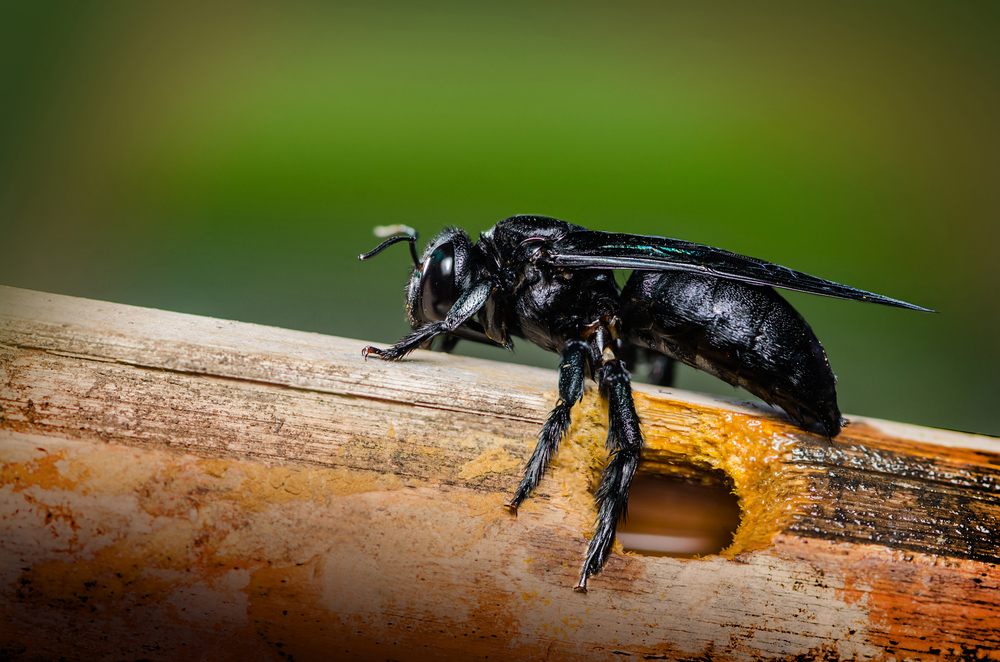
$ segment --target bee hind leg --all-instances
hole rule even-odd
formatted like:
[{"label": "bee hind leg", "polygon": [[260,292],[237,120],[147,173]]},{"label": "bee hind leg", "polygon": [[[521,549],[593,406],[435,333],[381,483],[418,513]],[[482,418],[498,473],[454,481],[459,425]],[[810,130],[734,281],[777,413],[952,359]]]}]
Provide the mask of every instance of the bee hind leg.
[{"label": "bee hind leg", "polygon": [[611,454],[602,475],[595,497],[598,508],[598,517],[595,532],[589,543],[587,554],[575,592],[585,593],[588,578],[600,571],[608,559],[614,542],[617,525],[625,518],[630,489],[640,459],[642,439],[639,421],[633,402],[629,374],[623,361],[618,358],[605,362],[600,372],[600,385],[609,402],[609,429],[607,445]]}]

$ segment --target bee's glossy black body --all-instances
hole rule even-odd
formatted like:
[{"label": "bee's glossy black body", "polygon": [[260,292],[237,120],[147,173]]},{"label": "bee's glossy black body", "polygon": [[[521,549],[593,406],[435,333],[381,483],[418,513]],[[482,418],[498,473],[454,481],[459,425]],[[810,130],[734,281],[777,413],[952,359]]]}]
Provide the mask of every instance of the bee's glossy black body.
[{"label": "bee's glossy black body", "polygon": [[[587,578],[600,570],[611,551],[616,526],[624,514],[643,443],[633,403],[627,359],[652,350],[666,363],[674,359],[708,372],[785,410],[801,427],[832,437],[839,433],[843,422],[836,403],[835,378],[820,344],[806,322],[771,286],[920,310],[925,309],[719,249],[672,239],[590,231],[555,218],[519,215],[501,221],[474,244],[463,230],[452,228],[441,233],[417,260],[414,231],[391,238],[360,258],[370,258],[394,242],[409,241],[415,267],[407,293],[407,314],[414,330],[390,348],[366,347],[365,352],[393,361],[443,335],[447,351],[461,338],[511,348],[515,335],[561,355],[558,402],[544,426],[522,482],[508,506],[513,512],[537,485],[570,422],[570,409],[582,396],[585,377],[594,378],[609,401],[609,459],[596,494],[599,516],[577,589],[585,592]],[[623,289],[615,283],[613,269],[634,270]]]}]

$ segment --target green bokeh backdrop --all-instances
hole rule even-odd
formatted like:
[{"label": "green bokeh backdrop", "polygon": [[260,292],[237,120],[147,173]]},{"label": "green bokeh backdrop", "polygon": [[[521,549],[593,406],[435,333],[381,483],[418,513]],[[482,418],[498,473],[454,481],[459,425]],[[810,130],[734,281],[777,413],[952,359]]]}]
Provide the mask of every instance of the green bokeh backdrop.
[{"label": "green bokeh backdrop", "polygon": [[[445,225],[460,225],[475,234],[514,213],[545,213],[597,229],[664,235],[708,243],[938,309],[938,316],[789,293],[824,343],[839,379],[844,412],[1000,435],[998,214],[1000,205],[1000,4],[959,2],[550,4],[526,3],[66,3],[23,3],[0,8],[0,284],[388,342],[407,331],[401,306],[409,259],[401,248],[362,265],[354,257],[374,245],[371,226],[405,221],[428,237]],[[678,386],[734,396],[732,388],[685,369]],[[513,359],[554,367],[556,358],[520,344]],[[478,347],[477,355],[506,359],[500,351]]]}]

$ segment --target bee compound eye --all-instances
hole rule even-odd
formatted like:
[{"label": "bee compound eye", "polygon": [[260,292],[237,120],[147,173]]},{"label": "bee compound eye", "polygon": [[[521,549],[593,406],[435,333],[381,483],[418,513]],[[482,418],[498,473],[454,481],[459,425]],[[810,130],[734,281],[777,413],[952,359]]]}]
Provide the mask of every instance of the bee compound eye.
[{"label": "bee compound eye", "polygon": [[447,242],[435,249],[425,260],[421,268],[421,307],[425,318],[429,320],[444,320],[457,298],[455,283],[455,251],[452,242]]}]

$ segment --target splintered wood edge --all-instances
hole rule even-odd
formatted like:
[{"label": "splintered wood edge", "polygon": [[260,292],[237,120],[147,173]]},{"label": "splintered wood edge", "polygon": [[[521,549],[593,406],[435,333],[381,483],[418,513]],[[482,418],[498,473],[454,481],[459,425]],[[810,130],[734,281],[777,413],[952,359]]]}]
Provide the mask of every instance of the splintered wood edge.
[{"label": "splintered wood edge", "polygon": [[[107,521],[108,514],[90,502],[66,506],[66,493],[144,494],[134,515],[176,518],[172,554],[128,528],[111,549],[88,538],[79,551],[103,559],[98,565],[49,558],[24,574],[14,562],[1,577],[21,585],[4,610],[24,629],[26,614],[64,622],[76,599],[114,605],[115,590],[134,596],[131,580],[168,602],[199,581],[149,585],[150,577],[129,569],[124,584],[105,579],[121,563],[167,571],[183,556],[196,569],[220,563],[218,536],[248,529],[283,533],[268,517],[278,516],[297,537],[278,551],[263,538],[244,539],[224,557],[238,568],[225,581],[241,586],[238,572],[251,572],[250,603],[259,602],[271,621],[242,644],[252,649],[261,641],[303,654],[324,649],[333,634],[375,656],[379,636],[410,651],[496,652],[454,637],[458,621],[498,638],[512,656],[614,659],[621,649],[649,655],[714,655],[713,659],[750,659],[819,651],[850,657],[941,659],[1000,646],[990,622],[1000,616],[994,555],[959,519],[973,517],[995,541],[998,440],[856,418],[834,442],[802,433],[770,408],[638,384],[636,401],[645,426],[647,470],[684,464],[721,469],[731,476],[743,502],[744,521],[729,556],[690,561],[614,555],[583,603],[568,593],[591,516],[586,486],[572,476],[598,468],[563,462],[516,521],[501,516],[500,503],[514,486],[541,423],[555,400],[555,372],[425,352],[397,364],[361,360],[359,341],[4,288],[0,290],[0,391],[6,494],[29,491],[36,504],[19,512],[72,523]],[[887,504],[898,513],[930,497],[940,526],[915,519],[887,539],[872,538],[873,524],[860,517]],[[348,584],[362,602],[331,605],[324,592],[332,577],[321,570],[381,557],[379,577],[354,570]],[[591,393],[574,414],[574,430],[565,444],[603,444],[602,402]],[[415,636],[378,620],[386,606],[370,593],[391,587],[399,622],[421,613],[449,634]],[[281,626],[275,608],[304,604],[346,626],[319,632],[303,621]],[[477,596],[482,610],[428,611],[428,605],[455,599],[455,590]],[[198,630],[191,621],[155,617],[166,638]],[[367,505],[331,521],[320,506],[340,508],[361,498]],[[149,475],[139,467],[187,465],[190,477],[176,480],[177,468]],[[442,552],[438,530],[446,530],[464,552]],[[718,586],[727,587],[738,603],[707,597]],[[323,543],[345,535],[357,545],[352,550]],[[168,504],[198,494],[196,510]],[[141,617],[153,607],[133,602],[122,603]],[[948,513],[971,499],[981,511]],[[372,529],[370,512],[394,513]],[[102,465],[104,453],[118,454],[114,471]],[[903,469],[903,482],[875,470]],[[284,564],[309,570],[265,573]],[[217,599],[234,600],[216,579]],[[135,479],[114,483],[124,465]],[[859,488],[876,499],[851,501]],[[800,613],[813,613],[812,625],[796,620]],[[437,564],[442,553],[454,567]]]}]

